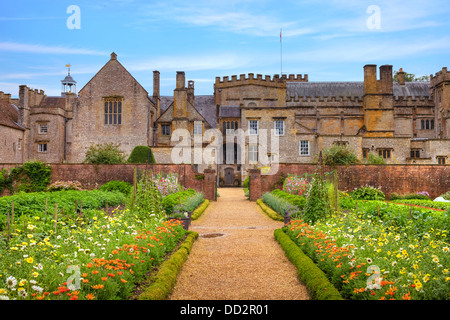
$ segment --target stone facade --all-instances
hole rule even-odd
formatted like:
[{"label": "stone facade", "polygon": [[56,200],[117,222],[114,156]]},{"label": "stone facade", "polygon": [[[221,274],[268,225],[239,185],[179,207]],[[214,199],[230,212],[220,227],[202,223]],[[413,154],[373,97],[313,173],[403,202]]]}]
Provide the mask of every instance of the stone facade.
[{"label": "stone facade", "polygon": [[[0,129],[3,134],[1,163],[10,163],[37,159],[52,163],[81,163],[85,158],[85,154],[90,145],[111,142],[118,144],[126,156],[138,145],[151,146],[157,163],[176,163],[173,158],[181,152],[173,147],[185,146],[188,153],[182,162],[193,164],[198,173],[208,169],[218,170],[220,185],[237,185],[246,177],[251,169],[273,167],[273,163],[296,164],[315,163],[319,152],[336,144],[349,146],[362,161],[371,152],[384,156],[388,164],[448,164],[450,160],[450,74],[446,67],[431,77],[430,82],[405,82],[403,69],[398,74],[398,82],[393,81],[392,66],[365,65],[362,71],[363,82],[310,82],[307,75],[283,75],[265,76],[253,74],[216,78],[213,95],[195,95],[194,81],[187,81],[184,71],[177,72],[172,96],[160,96],[160,75],[158,71],[153,72],[153,91],[151,95],[142,87],[117,59],[113,52],[110,59],[78,93],[63,92],[61,97],[47,97],[44,92],[20,86],[19,99],[13,101],[9,95],[1,94],[6,103],[13,106],[8,111],[17,120],[14,129],[0,121]],[[22,152],[11,153],[13,144],[21,138]],[[207,152],[221,160],[219,164],[205,161]],[[179,128],[189,133],[189,139],[182,140]],[[214,141],[214,148],[204,149]],[[271,133],[278,133],[273,141]],[[278,150],[274,147],[278,140]],[[6,156],[2,154],[10,149]]]}]

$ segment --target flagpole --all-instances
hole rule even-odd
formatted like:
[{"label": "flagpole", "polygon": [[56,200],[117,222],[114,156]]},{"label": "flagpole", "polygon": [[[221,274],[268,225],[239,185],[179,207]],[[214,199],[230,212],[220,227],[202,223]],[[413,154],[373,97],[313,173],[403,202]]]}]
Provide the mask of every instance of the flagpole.
[{"label": "flagpole", "polygon": [[282,29],[280,29],[280,78],[282,75]]}]

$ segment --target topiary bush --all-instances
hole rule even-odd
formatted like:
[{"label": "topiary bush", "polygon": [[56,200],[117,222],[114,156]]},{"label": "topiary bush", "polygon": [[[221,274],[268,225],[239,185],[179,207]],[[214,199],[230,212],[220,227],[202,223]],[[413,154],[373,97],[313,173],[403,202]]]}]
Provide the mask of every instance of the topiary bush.
[{"label": "topiary bush", "polygon": [[304,220],[312,224],[313,224],[318,220],[326,217],[331,213],[331,209],[326,182],[324,180],[318,173],[315,173],[311,179],[305,206],[304,209]]},{"label": "topiary bush", "polygon": [[333,146],[330,148],[323,150],[323,165],[345,165],[358,164],[359,162],[357,155],[353,151],[353,150],[348,147],[337,146]]},{"label": "topiary bush", "polygon": [[156,163],[155,159],[150,147],[146,146],[136,146],[132,151],[127,161],[129,163],[133,163],[138,164],[147,163],[147,162],[152,164]]}]

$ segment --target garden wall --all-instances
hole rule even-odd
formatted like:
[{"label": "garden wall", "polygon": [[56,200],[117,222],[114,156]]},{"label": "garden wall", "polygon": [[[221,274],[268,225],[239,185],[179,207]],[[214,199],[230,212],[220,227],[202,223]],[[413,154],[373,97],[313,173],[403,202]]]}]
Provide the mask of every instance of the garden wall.
[{"label": "garden wall", "polygon": [[[339,185],[339,189],[349,191],[362,186],[369,185],[377,187],[380,186],[382,191],[389,197],[391,193],[395,192],[401,194],[427,191],[433,199],[450,190],[450,166],[440,165],[352,165],[350,166],[340,166],[332,167],[324,166],[324,172],[330,172],[337,169]],[[288,174],[287,173],[301,175],[305,173],[313,174],[319,167],[313,164],[280,164],[279,169],[277,174],[271,176],[265,175],[261,175],[261,194],[271,191],[276,188],[281,188],[280,180]]]},{"label": "garden wall", "polygon": [[[161,173],[165,174],[172,173],[177,173],[179,182],[186,188],[191,188],[199,192],[205,192],[204,183],[205,180],[202,175],[195,171],[193,165],[179,165],[171,164],[167,165],[159,164],[147,165],[125,164],[103,165],[79,164],[49,164],[52,168],[51,177],[51,182],[60,181],[78,181],[87,189],[91,189],[96,188],[103,184],[112,180],[119,180],[133,183],[134,167],[137,168],[138,179],[144,169],[151,170],[155,173]],[[0,170],[5,168],[9,171],[13,168],[22,164],[0,164]],[[209,174],[215,175],[215,170]]]}]

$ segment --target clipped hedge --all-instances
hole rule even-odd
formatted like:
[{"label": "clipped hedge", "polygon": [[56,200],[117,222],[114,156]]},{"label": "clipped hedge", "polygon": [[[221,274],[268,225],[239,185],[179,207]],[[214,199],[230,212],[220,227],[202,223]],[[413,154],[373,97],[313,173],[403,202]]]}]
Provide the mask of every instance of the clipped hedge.
[{"label": "clipped hedge", "polygon": [[209,204],[209,200],[204,200],[203,203],[194,210],[191,216],[191,220],[195,220],[199,218],[203,213],[205,211]]},{"label": "clipped hedge", "polygon": [[323,271],[319,269],[313,261],[307,256],[303,252],[291,239],[283,230],[283,228],[274,230],[274,238],[278,241],[285,252],[286,255],[298,270],[298,275],[301,281],[305,284],[309,291],[311,298],[315,300],[344,300],[339,292],[329,281]]},{"label": "clipped hedge", "polygon": [[282,221],[284,221],[284,217],[283,217],[275,211],[266,205],[262,200],[263,199],[258,199],[256,202],[267,215],[271,218],[275,220]]},{"label": "clipped hedge", "polygon": [[129,163],[139,164],[143,164],[148,162],[152,164],[156,163],[154,156],[150,147],[146,146],[136,146],[132,151],[127,161]]},{"label": "clipped hedge", "polygon": [[182,267],[191,251],[194,241],[198,238],[199,234],[197,232],[189,231],[187,233],[187,237],[176,252],[171,255],[169,259],[163,262],[153,281],[139,296],[138,300],[164,300],[170,295],[176,283],[178,275]]}]

